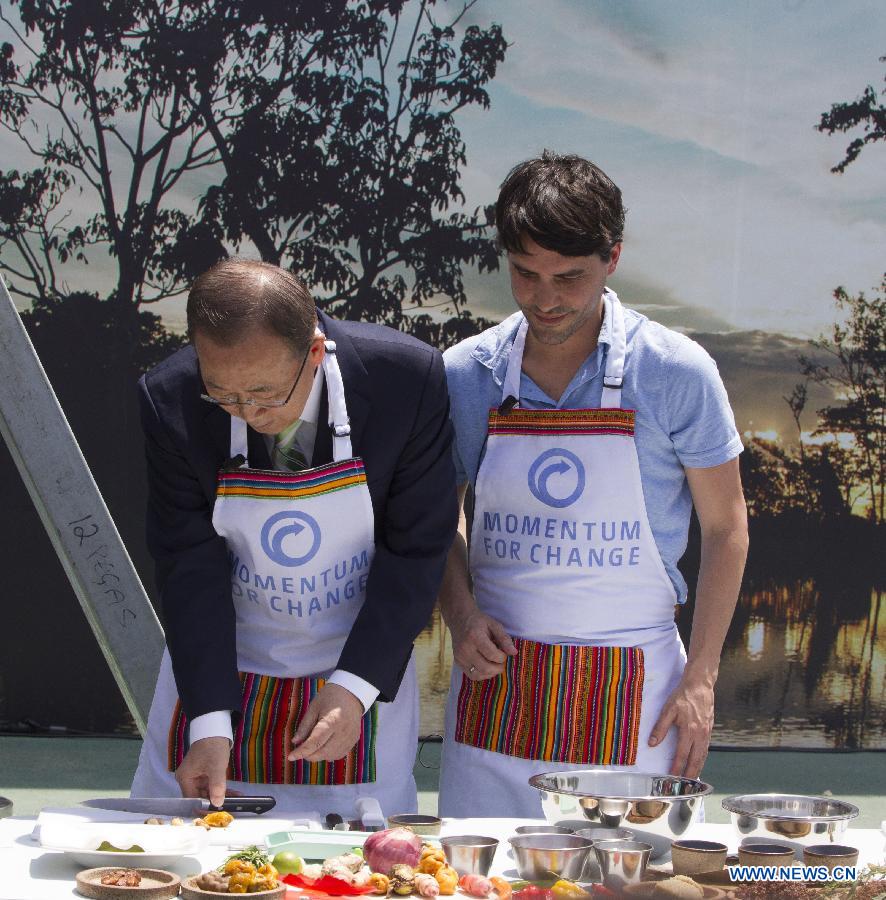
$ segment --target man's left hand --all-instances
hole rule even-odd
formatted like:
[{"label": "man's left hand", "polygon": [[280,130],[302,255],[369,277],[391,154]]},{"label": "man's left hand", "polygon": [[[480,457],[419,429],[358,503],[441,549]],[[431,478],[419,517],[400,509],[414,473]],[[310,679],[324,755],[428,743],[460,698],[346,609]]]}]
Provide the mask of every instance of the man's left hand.
[{"label": "man's left hand", "polygon": [[309,706],[293,737],[293,749],[287,757],[291,762],[302,759],[312,762],[341,759],[352,749],[359,739],[361,723],[364,712],[363,705],[357,697],[346,689],[334,683],[328,683],[323,686]]},{"label": "man's left hand", "polygon": [[666,702],[650,735],[649,746],[657,746],[665,738],[671,727],[677,727],[677,746],[670,770],[671,775],[694,778],[699,776],[707,756],[714,719],[714,695],[713,684],[706,679],[689,679],[685,675]]}]

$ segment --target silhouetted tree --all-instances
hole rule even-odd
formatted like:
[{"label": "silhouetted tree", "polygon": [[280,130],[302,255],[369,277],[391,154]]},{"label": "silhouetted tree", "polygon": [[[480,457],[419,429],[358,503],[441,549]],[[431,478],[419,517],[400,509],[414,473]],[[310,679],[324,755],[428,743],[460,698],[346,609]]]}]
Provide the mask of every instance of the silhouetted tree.
[{"label": "silhouetted tree", "polygon": [[[486,210],[464,211],[460,176],[467,154],[455,117],[465,107],[490,105],[486,89],[507,49],[499,25],[465,24],[474,1],[459,6],[447,21],[438,21],[435,12],[450,5],[438,0],[327,0],[321,3],[292,3],[281,0],[12,0],[20,18],[0,14],[17,41],[3,45],[0,66],[0,116],[38,163],[33,172],[8,172],[0,184],[0,249],[14,288],[33,298],[59,293],[55,260],[88,260],[90,246],[104,247],[118,262],[114,299],[138,305],[180,292],[194,276],[234,247],[297,270],[316,288],[329,311],[338,316],[380,321],[440,338],[478,329],[465,307],[463,267],[491,270],[499,265]],[[99,211],[78,220],[74,187]],[[424,307],[436,312],[413,322],[412,312]],[[181,198],[190,189],[198,202],[190,205]]]},{"label": "silhouetted tree", "polygon": [[[7,248],[0,268],[17,280],[14,286],[17,293],[33,301],[47,301],[61,294],[57,270],[61,244],[65,241],[64,216],[56,214],[71,183],[70,176],[63,170],[45,168],[23,173],[13,169],[0,174],[0,250]],[[13,260],[10,251],[18,258]]]},{"label": "silhouetted tree", "polygon": [[[861,96],[852,101],[833,104],[830,111],[821,115],[821,121],[817,127],[819,131],[831,134],[838,132],[847,132],[863,125],[864,136],[852,140],[846,149],[843,160],[831,169],[836,173],[842,173],[858,157],[865,145],[886,139],[886,106],[878,98],[886,96],[886,90],[878,92],[873,86],[868,85]],[[886,63],[886,55],[879,60]]]},{"label": "silhouetted tree", "polygon": [[867,494],[869,518],[876,523],[884,522],[884,482],[886,478],[886,278],[875,296],[869,299],[863,292],[851,297],[842,287],[833,292],[837,308],[846,313],[846,324],[834,323],[831,334],[809,342],[824,354],[824,361],[820,358],[800,357],[803,374],[811,380],[830,387],[841,401],[818,410],[819,422],[815,434],[847,434],[853,440],[848,450],[854,460],[854,469]]},{"label": "silhouetted tree", "polygon": [[810,480],[814,493],[814,508],[819,519],[825,522],[833,522],[843,518],[851,513],[851,492],[846,488],[853,483],[853,478],[846,470],[847,454],[834,442],[820,445],[814,457],[808,461],[807,467],[810,471]]},{"label": "silhouetted tree", "polygon": [[[224,174],[202,197],[196,233],[221,235],[236,248],[252,244],[265,260],[294,268],[322,293],[328,311],[340,317],[381,321],[441,343],[479,328],[466,309],[462,272],[468,264],[483,270],[497,269],[498,257],[488,231],[488,211],[463,212],[460,174],[467,157],[455,115],[468,106],[488,107],[487,85],[507,49],[499,26],[458,28],[473,2],[465,4],[450,22],[440,23],[432,13],[445,5],[434,0],[287,4],[264,1],[191,6],[186,15],[167,21],[156,37],[157,67],[185,94],[214,143]],[[213,260],[195,254],[189,228],[180,244],[170,246],[169,264],[190,276]],[[409,312],[429,303],[457,314],[449,324],[429,316],[410,317]]]},{"label": "silhouetted tree", "polygon": [[[37,168],[26,174],[7,173],[4,182],[20,189],[21,207],[5,202],[0,212],[4,230],[0,232],[1,268],[14,276],[11,288],[26,295],[43,297],[60,292],[51,256],[63,262],[72,257],[86,264],[89,246],[102,246],[116,261],[117,272],[111,298],[122,304],[138,304],[175,294],[182,286],[165,272],[160,262],[161,249],[184,227],[188,215],[171,200],[184,176],[215,162],[213,146],[206,140],[198,114],[185,102],[180,91],[153,68],[146,51],[147,37],[157,30],[170,5],[136,0],[13,0],[19,19],[2,12],[0,18],[17,40],[3,45],[0,72],[0,118],[35,160]],[[98,211],[81,216],[79,208]]]},{"label": "silhouetted tree", "polygon": [[758,438],[752,438],[740,458],[741,476],[749,515],[753,518],[774,517],[783,513],[790,506],[790,463],[789,452],[779,444]]}]

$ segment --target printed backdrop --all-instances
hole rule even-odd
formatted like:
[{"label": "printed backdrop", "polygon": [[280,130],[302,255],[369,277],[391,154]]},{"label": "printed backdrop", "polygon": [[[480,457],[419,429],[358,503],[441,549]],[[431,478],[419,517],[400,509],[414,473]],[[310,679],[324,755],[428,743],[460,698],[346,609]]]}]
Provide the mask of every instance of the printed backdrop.
[{"label": "printed backdrop", "polygon": [[[399,16],[381,14],[381,40],[351,2],[337,27],[354,40],[383,41],[364,61],[374,74],[339,57],[309,57],[307,38],[321,26],[295,10],[239,51],[244,78],[222,93],[232,103],[211,122],[193,115],[195,94],[223,76],[209,47],[223,46],[222,0],[214,0],[147,50],[144,37],[173,27],[153,1],[133,4],[131,21],[64,16],[22,20],[21,3],[5,4],[0,31],[4,43],[0,146],[0,265],[144,579],[152,580],[141,527],[144,487],[132,384],[138,373],[173,349],[184,328],[183,288],[204,263],[229,250],[291,264],[316,284],[320,302],[336,314],[379,319],[445,344],[513,311],[507,278],[482,234],[485,212],[510,166],[547,148],[591,157],[621,186],[629,212],[625,246],[614,287],[627,305],[695,337],[719,362],[747,448],[741,463],[751,514],[752,548],[748,572],[722,661],[715,744],[886,749],[886,605],[883,601],[884,333],[886,214],[886,147],[870,127],[883,101],[882,6],[875,0],[751,0],[747,3],[556,0],[546,3],[482,0],[469,4],[407,0]],[[124,731],[132,726],[6,454],[0,464],[6,515],[2,528],[5,610],[0,639],[0,728]],[[257,64],[284,29],[297,37],[312,83],[256,114],[249,87],[268,73]],[[440,732],[451,651],[437,614],[418,642],[424,733]],[[90,85],[54,49],[62,18],[92,56],[106,118],[89,131]],[[66,640],[79,664],[39,657],[22,635],[38,635],[47,646]],[[392,221],[409,254],[392,254],[377,220]],[[134,178],[136,140],[151,150],[141,182]],[[81,129],[67,130],[59,110],[70,101]],[[694,540],[683,563],[691,582],[698,562]],[[47,64],[48,81],[28,80],[39,58]],[[102,133],[104,156],[91,138]]]}]

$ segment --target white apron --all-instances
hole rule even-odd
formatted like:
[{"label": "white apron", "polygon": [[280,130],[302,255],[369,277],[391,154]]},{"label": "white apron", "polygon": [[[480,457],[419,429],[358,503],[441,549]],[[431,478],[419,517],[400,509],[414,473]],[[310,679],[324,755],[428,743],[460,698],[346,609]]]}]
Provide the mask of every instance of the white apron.
[{"label": "white apron", "polygon": [[511,352],[499,410],[490,410],[486,452],[477,476],[469,556],[474,595],[480,610],[501,622],[518,646],[518,656],[507,661],[505,675],[473,683],[454,665],[447,706],[440,786],[441,816],[537,817],[542,814],[539,794],[526,783],[533,774],[609,764],[647,772],[668,772],[676,745],[676,729],[655,749],[646,743],[663,705],[681,676],[686,656],[674,622],[675,589],[667,575],[649,525],[635,444],[633,410],[621,410],[621,387],[626,351],[624,313],[615,293],[604,295],[611,318],[612,341],[607,359],[601,409],[524,410],[516,406],[528,322],[522,321]]},{"label": "white apron", "polygon": [[[354,800],[360,796],[375,796],[385,813],[416,811],[417,797],[413,770],[418,726],[418,698],[415,665],[411,659],[394,703],[376,703],[363,718],[359,744],[343,760],[322,763],[287,762],[291,736],[307,706],[334,668],[364,599],[369,570],[374,556],[374,516],[362,459],[353,458],[344,389],[333,342],[329,341],[323,364],[329,399],[329,421],[333,431],[333,463],[297,472],[243,468],[220,471],[213,517],[213,528],[225,539],[229,554],[232,596],[236,614],[236,643],[243,694],[241,717],[235,729],[228,783],[233,791],[276,796],[278,811],[354,814]],[[173,771],[187,750],[187,721],[181,710],[167,650],[164,655],[132,792],[132,796],[179,796]],[[247,425],[241,418],[231,417],[231,457],[247,457]]]}]

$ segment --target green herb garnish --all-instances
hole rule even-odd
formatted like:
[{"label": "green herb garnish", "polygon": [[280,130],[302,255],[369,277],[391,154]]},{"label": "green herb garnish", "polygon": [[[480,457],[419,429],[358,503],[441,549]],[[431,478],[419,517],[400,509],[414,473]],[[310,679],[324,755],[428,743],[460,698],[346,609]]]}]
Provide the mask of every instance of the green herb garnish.
[{"label": "green herb garnish", "polygon": [[223,873],[226,865],[232,860],[241,860],[250,863],[257,870],[264,865],[269,865],[271,861],[269,856],[257,846],[252,845],[227,857],[217,870]]}]

